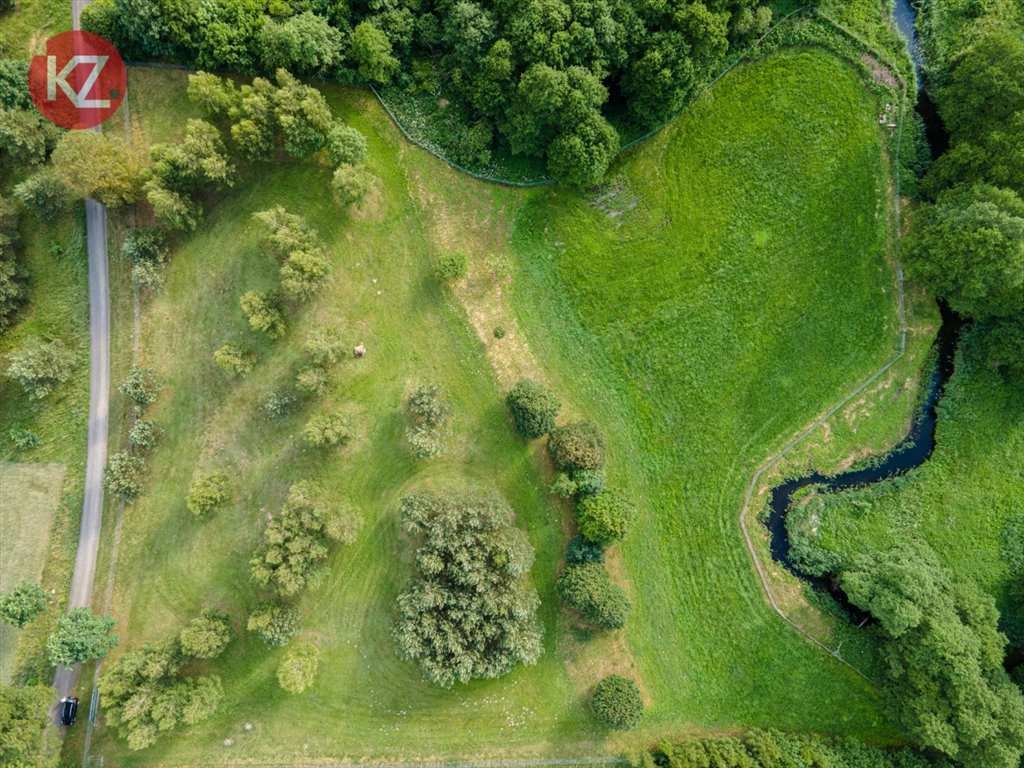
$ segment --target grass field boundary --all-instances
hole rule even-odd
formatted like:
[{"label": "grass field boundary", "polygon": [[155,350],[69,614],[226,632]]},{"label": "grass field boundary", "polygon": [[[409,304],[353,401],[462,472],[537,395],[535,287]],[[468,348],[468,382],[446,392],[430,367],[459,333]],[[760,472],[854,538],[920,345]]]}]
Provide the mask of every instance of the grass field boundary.
[{"label": "grass field boundary", "polygon": [[751,515],[753,498],[765,474],[775,467],[792,451],[835,414],[882,377],[905,356],[907,331],[904,274],[902,266],[898,260],[898,244],[902,230],[902,203],[900,185],[900,153],[906,116],[909,105],[906,81],[899,69],[890,58],[856,34],[820,11],[816,11],[817,16],[887,65],[901,85],[901,104],[894,152],[890,163],[893,180],[893,234],[891,239],[894,261],[894,279],[896,290],[896,306],[899,326],[896,345],[896,352],[892,358],[838,402],[819,416],[788,442],[776,453],[768,457],[757,469],[746,487],[738,521],[748,551],[767,599],[774,611],[799,634],[863,678],[870,681],[867,674],[841,656],[841,645],[833,650],[793,620],[782,608],[773,591],[769,577],[748,529],[747,522]]},{"label": "grass field boundary", "polygon": [[553,768],[581,766],[628,765],[630,761],[626,757],[606,756],[593,756],[574,758],[535,758],[484,760],[477,761],[467,760],[408,762],[376,762],[362,763],[346,762],[324,763],[320,762],[310,763],[274,762],[270,763],[238,762],[217,763],[225,768]]}]

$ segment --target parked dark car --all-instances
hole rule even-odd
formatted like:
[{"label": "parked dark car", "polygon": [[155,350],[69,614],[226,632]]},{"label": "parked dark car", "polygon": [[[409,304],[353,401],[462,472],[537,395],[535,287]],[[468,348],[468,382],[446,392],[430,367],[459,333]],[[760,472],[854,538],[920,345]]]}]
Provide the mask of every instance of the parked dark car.
[{"label": "parked dark car", "polygon": [[77,697],[65,697],[60,699],[59,714],[60,723],[66,726],[70,726],[74,724],[76,720],[79,700]]}]

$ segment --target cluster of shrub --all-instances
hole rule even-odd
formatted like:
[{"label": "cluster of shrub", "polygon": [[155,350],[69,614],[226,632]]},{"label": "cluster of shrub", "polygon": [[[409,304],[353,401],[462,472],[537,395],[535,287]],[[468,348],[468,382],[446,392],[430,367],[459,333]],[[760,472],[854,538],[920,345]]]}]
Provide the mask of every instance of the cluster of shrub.
[{"label": "cluster of shrub", "polygon": [[220,678],[214,675],[206,676],[188,675],[183,672],[191,660],[211,660],[221,655],[233,636],[228,615],[208,608],[184,627],[176,636],[140,646],[124,653],[106,669],[99,682],[107,724],[114,727],[132,750],[143,749],[153,744],[163,734],[181,725],[193,725],[208,719],[217,709],[224,695]]},{"label": "cluster of shrub", "polygon": [[922,6],[924,39],[929,65],[929,85],[950,140],[949,148],[932,164],[920,187],[925,201],[915,212],[910,236],[905,240],[905,256],[909,273],[922,279],[957,312],[975,321],[966,349],[1012,380],[1024,381],[1024,92],[1020,74],[1024,69],[1024,20],[1006,3],[961,3],[935,2]]},{"label": "cluster of shrub", "polygon": [[462,493],[436,494],[421,492],[404,497],[399,509],[403,531],[416,543],[413,579],[398,599],[398,617],[393,633],[401,655],[418,664],[429,682],[445,687],[475,679],[500,677],[519,664],[533,665],[542,653],[542,628],[537,616],[539,597],[526,581],[535,553],[524,531],[513,526],[513,511],[498,494]]},{"label": "cluster of shrub", "polygon": [[672,3],[636,3],[629,0],[547,0],[543,2],[513,3],[477,0],[376,3],[272,3],[263,5],[223,0],[194,5],[162,0],[97,0],[83,12],[83,27],[112,40],[126,58],[175,60],[205,68],[269,74],[282,67],[301,75],[329,76],[344,82],[397,83],[407,89],[423,88],[448,98],[466,126],[465,139],[475,145],[501,145],[516,154],[543,157],[553,177],[584,185],[600,179],[620,146],[619,132],[608,119],[612,112],[629,131],[647,129],[680,109],[700,85],[721,68],[729,52],[759,36],[770,24],[771,10],[753,0],[684,0]]},{"label": "cluster of shrub", "polygon": [[[507,394],[506,401],[516,433],[525,438],[534,440],[548,435],[548,452],[558,472],[551,486],[551,492],[562,498],[573,500],[579,533],[570,540],[565,553],[565,566],[556,583],[559,597],[588,624],[601,630],[615,630],[625,626],[631,607],[624,590],[613,582],[604,564],[605,548],[621,540],[629,531],[637,517],[636,504],[619,489],[605,487],[605,439],[597,425],[587,420],[555,426],[561,403],[551,391],[537,382],[525,378],[518,381]],[[605,725],[615,728],[631,728],[638,722],[644,708],[641,695],[634,681],[612,675],[597,686],[592,701],[593,714]]]},{"label": "cluster of shrub", "polygon": [[451,416],[451,403],[442,396],[440,385],[434,384],[424,384],[419,386],[408,396],[405,406],[407,421],[406,438],[412,453],[418,459],[432,458],[445,450],[445,429]]},{"label": "cluster of shrub", "polygon": [[834,741],[815,736],[756,730],[741,737],[726,736],[691,740],[676,744],[662,743],[655,750],[630,757],[631,768],[825,768],[953,768],[951,763],[905,748],[878,747],[850,739]]},{"label": "cluster of shrub", "polygon": [[152,420],[143,418],[146,409],[156,401],[160,388],[155,371],[134,364],[129,374],[118,390],[132,405],[132,416],[126,448],[109,456],[105,477],[106,485],[111,492],[124,500],[131,501],[143,493],[146,458],[160,439],[161,429]]}]

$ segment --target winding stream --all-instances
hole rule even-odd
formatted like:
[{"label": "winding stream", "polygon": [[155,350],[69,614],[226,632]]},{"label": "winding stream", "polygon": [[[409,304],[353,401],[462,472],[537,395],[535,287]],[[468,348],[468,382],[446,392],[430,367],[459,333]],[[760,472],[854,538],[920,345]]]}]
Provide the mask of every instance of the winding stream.
[{"label": "winding stream", "polygon": [[[785,481],[770,491],[768,526],[770,537],[771,557],[799,578],[829,593],[857,622],[869,617],[851,605],[833,576],[816,577],[804,572],[793,562],[786,520],[795,493],[810,486],[822,492],[836,492],[865,486],[895,477],[923,464],[934,450],[938,403],[947,382],[953,373],[955,355],[962,319],[944,305],[940,304],[942,321],[934,345],[935,366],[919,410],[906,437],[881,460],[863,468],[853,469],[830,476],[814,471],[795,479]],[[897,0],[895,18],[900,32],[907,38],[919,85],[916,109],[924,121],[933,159],[945,151],[949,141],[934,104],[923,87],[924,78],[922,53],[914,26],[916,12],[908,0]]]}]

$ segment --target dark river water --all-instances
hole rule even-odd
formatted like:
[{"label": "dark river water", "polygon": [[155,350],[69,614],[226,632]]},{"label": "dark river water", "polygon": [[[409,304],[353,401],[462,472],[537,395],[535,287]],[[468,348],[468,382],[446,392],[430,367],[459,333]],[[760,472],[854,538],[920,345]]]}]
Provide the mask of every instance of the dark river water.
[{"label": "dark river water", "polygon": [[[770,493],[768,526],[772,557],[801,579],[827,592],[848,611],[854,621],[860,621],[868,617],[849,603],[833,576],[815,577],[802,571],[792,560],[786,520],[795,493],[811,485],[822,492],[836,493],[893,478],[923,464],[931,455],[935,445],[937,406],[947,382],[953,373],[955,356],[962,319],[944,305],[940,305],[942,322],[934,345],[934,368],[922,398],[919,410],[906,437],[886,456],[864,468],[828,475],[814,471],[776,486]],[[916,109],[923,119],[933,159],[946,150],[948,138],[934,105],[923,86],[925,82],[922,53],[914,26],[915,11],[908,0],[897,0],[895,17],[898,28],[908,41],[918,77],[919,88]]]}]

